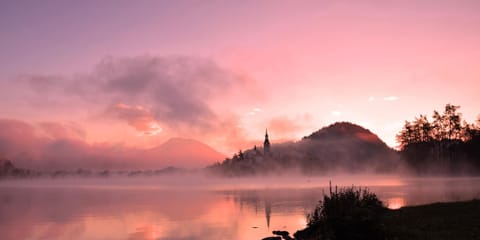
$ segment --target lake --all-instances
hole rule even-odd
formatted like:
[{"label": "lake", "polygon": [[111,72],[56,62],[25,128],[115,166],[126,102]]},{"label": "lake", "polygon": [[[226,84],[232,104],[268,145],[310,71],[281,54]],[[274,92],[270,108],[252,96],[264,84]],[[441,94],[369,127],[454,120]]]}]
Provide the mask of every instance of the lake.
[{"label": "lake", "polygon": [[385,176],[345,176],[305,177],[278,177],[235,179],[210,178],[195,176],[160,177],[113,179],[60,179],[6,180],[0,181],[0,239],[198,239],[259,239],[271,235],[271,230],[285,230],[291,233],[306,226],[306,215],[312,211],[324,193],[328,192],[329,180],[333,181],[332,185],[369,187],[389,208],[397,208],[407,205],[415,205],[436,202],[467,200],[480,197],[480,178],[426,178],[420,179]]}]

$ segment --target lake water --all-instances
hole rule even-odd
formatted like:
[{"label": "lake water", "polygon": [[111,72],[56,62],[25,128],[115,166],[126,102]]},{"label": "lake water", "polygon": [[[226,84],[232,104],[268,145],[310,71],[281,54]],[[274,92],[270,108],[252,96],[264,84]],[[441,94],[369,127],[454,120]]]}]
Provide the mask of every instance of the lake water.
[{"label": "lake water", "polygon": [[395,177],[364,176],[358,177],[344,177],[332,176],[321,178],[309,178],[305,177],[291,178],[216,179],[181,177],[174,178],[100,179],[12,180],[0,182],[0,239],[135,239],[259,239],[271,235],[271,230],[286,230],[292,232],[305,227],[307,214],[312,211],[317,203],[328,190],[328,179],[333,179],[335,184],[346,186],[368,186],[389,208],[397,208],[407,205],[414,205],[442,201],[454,201],[480,198],[480,178],[451,178],[407,179]]}]

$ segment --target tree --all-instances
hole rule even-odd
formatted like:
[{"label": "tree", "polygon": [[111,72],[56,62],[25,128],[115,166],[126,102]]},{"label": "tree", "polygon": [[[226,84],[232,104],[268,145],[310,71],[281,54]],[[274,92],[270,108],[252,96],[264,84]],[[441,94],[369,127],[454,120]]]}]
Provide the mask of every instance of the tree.
[{"label": "tree", "polygon": [[458,112],[460,106],[450,104],[446,104],[443,112],[434,111],[432,117],[432,122],[429,121],[426,115],[421,115],[410,122],[406,121],[402,129],[396,137],[403,157],[410,165],[420,172],[427,172],[435,166],[439,169],[447,169],[451,170],[457,168],[458,170],[468,162],[479,162],[476,165],[480,166],[480,161],[476,160],[479,151],[474,149],[480,149],[480,115],[477,120],[477,124],[470,124],[462,119],[462,114]]},{"label": "tree", "polygon": [[415,120],[412,125],[413,130],[415,138],[415,142],[427,142],[432,140],[432,126],[430,122],[428,120],[426,115],[419,115],[421,116],[415,118]]},{"label": "tree", "polygon": [[421,115],[415,118],[413,122],[406,121],[403,128],[400,133],[396,137],[397,141],[400,145],[400,149],[403,150],[409,145],[422,142],[430,142],[434,137],[432,124],[428,120],[426,115]]},{"label": "tree", "polygon": [[396,139],[399,144],[399,148],[402,150],[406,148],[406,147],[414,142],[413,139],[413,130],[412,125],[409,121],[405,121],[405,123],[402,129],[399,134],[396,135]]},{"label": "tree", "polygon": [[457,110],[461,107],[450,104],[447,104],[442,115],[440,115],[438,111],[434,111],[433,118],[434,119],[433,124],[433,135],[434,139],[439,141],[446,140],[460,140],[462,137],[462,128],[466,126],[462,126],[462,118],[461,113],[457,113]]}]

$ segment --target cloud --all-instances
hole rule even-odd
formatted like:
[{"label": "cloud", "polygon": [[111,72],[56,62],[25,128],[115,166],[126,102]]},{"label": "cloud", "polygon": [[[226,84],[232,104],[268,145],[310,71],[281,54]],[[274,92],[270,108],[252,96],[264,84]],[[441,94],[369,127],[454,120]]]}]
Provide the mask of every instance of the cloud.
[{"label": "cloud", "polygon": [[[235,92],[242,92],[243,96],[248,98],[251,87],[247,86],[249,81],[248,77],[233,72],[218,65],[210,59],[179,56],[160,57],[142,56],[140,57],[118,58],[109,57],[104,59],[89,73],[70,76],[40,75],[24,75],[11,82],[12,88],[17,88],[15,92],[22,93],[15,99],[20,102],[25,102],[35,107],[35,111],[43,110],[47,112],[53,108],[58,111],[71,112],[87,109],[101,113],[113,105],[120,103],[130,106],[143,106],[148,107],[149,114],[164,128],[200,132],[204,133],[214,130],[219,123],[223,121],[221,114],[216,113],[212,104],[215,99],[224,98]],[[139,123],[126,122],[133,127],[144,129]],[[126,110],[121,114],[117,112],[121,120],[125,121]],[[136,110],[130,109],[130,113]]]},{"label": "cloud", "polygon": [[[105,132],[110,131],[108,125],[112,120],[122,122],[136,130],[140,136],[148,136],[163,133],[162,137],[181,136],[199,139],[211,143],[229,128],[235,128],[239,117],[232,107],[239,103],[244,104],[249,101],[255,102],[263,96],[253,80],[245,75],[234,72],[220,66],[210,59],[181,56],[141,56],[120,58],[110,57],[104,58],[89,72],[69,76],[33,74],[26,74],[10,80],[8,88],[0,88],[0,94],[8,100],[8,104],[21,107],[22,118],[31,121],[47,119],[52,122],[80,121],[87,127],[91,121],[98,126],[105,125]],[[49,137],[72,134],[70,129],[68,134],[57,126],[45,126],[44,130]],[[254,107],[251,114],[258,114],[263,110]],[[129,141],[129,139],[112,139],[112,141]],[[230,145],[226,143],[217,143],[217,146]]]},{"label": "cloud", "polygon": [[130,106],[126,104],[119,103],[109,106],[105,113],[105,114],[118,119],[123,120],[129,125],[133,127],[143,135],[156,135],[162,131],[162,129],[159,124],[150,111],[145,108],[141,106]]},{"label": "cloud", "polygon": [[334,116],[338,116],[342,115],[342,112],[338,110],[335,110],[331,111],[331,114]]},{"label": "cloud", "polygon": [[205,131],[210,130],[219,122],[219,118],[209,104],[209,100],[216,96],[225,94],[233,87],[241,87],[241,76],[220,67],[212,61],[206,59],[182,57],[169,57],[165,58],[153,57],[141,57],[137,58],[117,59],[105,59],[97,67],[94,75],[97,79],[101,79],[99,88],[105,93],[109,94],[112,100],[119,100],[127,104],[150,105],[152,115],[165,125],[175,128],[181,126],[191,126],[198,130]]},{"label": "cloud", "polygon": [[275,136],[276,139],[287,139],[296,138],[300,135],[302,135],[304,130],[310,128],[312,118],[310,114],[307,113],[302,115],[297,116],[294,118],[290,118],[286,116],[278,116],[271,119],[267,124],[269,133]]},{"label": "cloud", "polygon": [[46,137],[54,139],[84,139],[86,135],[86,132],[80,126],[76,124],[71,122],[67,123],[47,122],[41,122],[37,124],[40,130],[44,133]]},{"label": "cloud", "polygon": [[369,96],[368,101],[368,102],[372,102],[375,101],[375,97],[373,96]]},{"label": "cloud", "polygon": [[383,100],[388,101],[395,101],[399,99],[399,97],[395,96],[387,96],[383,98]]},{"label": "cloud", "polygon": [[256,115],[264,111],[260,108],[253,108],[252,110],[247,113],[247,115],[252,116]]},{"label": "cloud", "polygon": [[[138,57],[108,57],[103,59],[89,71],[70,75],[40,74],[25,74],[0,83],[9,87],[0,87],[0,95],[5,99],[4,104],[18,107],[9,111],[10,117],[27,121],[29,127],[33,127],[34,139],[40,138],[44,140],[31,142],[42,146],[23,146],[30,151],[24,151],[23,159],[42,159],[46,162],[55,162],[64,156],[64,162],[97,159],[110,159],[117,156],[107,149],[104,154],[98,149],[109,148],[116,148],[116,144],[155,146],[158,139],[166,140],[172,137],[183,137],[197,139],[214,146],[226,153],[251,144],[246,130],[242,130],[237,127],[242,117],[234,108],[246,104],[256,104],[265,96],[253,79],[220,66],[210,59],[184,56],[140,56]],[[120,123],[135,130],[118,133]],[[263,109],[256,107],[249,110],[254,114],[261,114]],[[80,128],[70,122],[78,122],[84,129]],[[67,150],[55,151],[54,146]],[[109,143],[93,143],[101,140]],[[13,141],[20,146],[22,141]],[[4,143],[0,148],[8,148]],[[53,149],[45,150],[47,145]],[[16,153],[22,152],[20,147]],[[136,136],[146,136],[141,139]],[[9,139],[8,144],[14,143]],[[119,147],[122,151],[127,148]]]}]

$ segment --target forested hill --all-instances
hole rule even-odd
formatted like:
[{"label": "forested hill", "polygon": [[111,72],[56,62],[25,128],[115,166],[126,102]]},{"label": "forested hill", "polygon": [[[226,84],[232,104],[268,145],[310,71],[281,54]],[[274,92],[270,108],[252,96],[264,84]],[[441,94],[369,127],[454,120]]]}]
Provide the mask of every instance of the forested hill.
[{"label": "forested hill", "polygon": [[361,126],[347,122],[339,122],[323,128],[300,140],[301,141],[277,144],[273,144],[271,148],[272,155],[267,157],[263,156],[263,149],[251,149],[240,152],[220,163],[210,166],[210,169],[215,172],[231,176],[240,175],[248,175],[260,173],[275,173],[297,171],[304,173],[311,174],[324,173],[332,171],[357,172],[390,172],[397,168],[398,162],[398,155],[394,150],[390,148],[376,135]]}]

